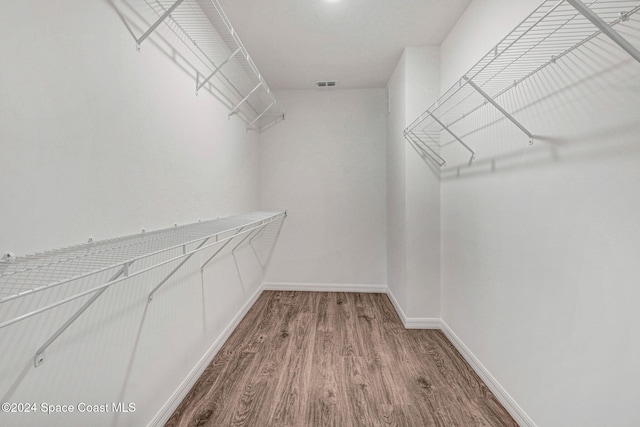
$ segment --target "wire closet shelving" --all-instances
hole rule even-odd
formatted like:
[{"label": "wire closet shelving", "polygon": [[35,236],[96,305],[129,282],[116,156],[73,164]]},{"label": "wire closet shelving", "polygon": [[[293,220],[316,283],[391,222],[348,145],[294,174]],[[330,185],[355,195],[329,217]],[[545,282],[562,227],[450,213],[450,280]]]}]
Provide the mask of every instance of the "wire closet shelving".
[{"label": "wire closet shelving", "polygon": [[584,3],[579,0],[546,0],[484,56],[465,74],[404,130],[404,137],[440,167],[446,166],[446,159],[442,156],[441,148],[456,143],[468,153],[470,164],[475,158],[475,152],[459,134],[457,125],[482,108],[490,105],[522,131],[532,145],[535,136],[529,129],[501,105],[501,96],[560,58],[600,35],[607,36],[640,63],[640,52],[614,29],[616,25],[629,19],[640,10],[640,0],[591,0]]},{"label": "wire closet shelving", "polygon": [[247,129],[261,132],[284,119],[284,113],[279,107],[273,94],[237,34],[217,0],[145,0],[146,5],[154,12],[156,19],[144,33],[136,38],[137,48],[162,24],[167,25],[171,30],[199,60],[207,70],[198,70],[195,90],[196,94],[204,88],[211,88],[229,109],[229,117],[236,115],[246,123]]},{"label": "wire closet shelving", "polygon": [[[147,302],[151,303],[156,294],[187,262],[196,253],[207,250],[214,252],[200,265],[200,272],[204,274],[205,267],[228,246],[232,244],[230,251],[235,260],[235,251],[243,245],[250,245],[263,268],[266,263],[261,260],[253,244],[254,240],[264,236],[269,229],[275,243],[278,237],[286,215],[286,211],[276,212],[256,212],[194,223],[151,232],[144,232],[134,235],[83,244],[23,257],[6,256],[0,264],[0,329],[4,328],[78,299],[87,297],[86,302],[37,350],[33,361],[36,367],[43,363],[45,350],[110,287],[163,266],[167,269],[163,277],[148,293]],[[25,304],[26,308],[20,304],[27,296],[38,305]]]}]

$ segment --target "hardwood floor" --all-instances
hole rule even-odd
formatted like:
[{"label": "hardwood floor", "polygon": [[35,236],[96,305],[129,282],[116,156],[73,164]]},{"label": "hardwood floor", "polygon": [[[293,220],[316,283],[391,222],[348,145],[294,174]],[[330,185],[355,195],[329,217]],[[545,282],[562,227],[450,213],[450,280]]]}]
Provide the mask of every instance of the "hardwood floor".
[{"label": "hardwood floor", "polygon": [[265,291],[245,317],[166,424],[173,427],[200,426],[309,426],[408,426],[518,426],[443,334],[436,330],[405,330],[386,294],[297,292]]}]

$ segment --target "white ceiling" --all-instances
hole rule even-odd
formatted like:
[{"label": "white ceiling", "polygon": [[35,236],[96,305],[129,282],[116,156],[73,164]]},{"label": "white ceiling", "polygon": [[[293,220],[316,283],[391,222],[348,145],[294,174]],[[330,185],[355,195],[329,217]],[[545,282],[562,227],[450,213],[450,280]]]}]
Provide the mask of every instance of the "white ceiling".
[{"label": "white ceiling", "polygon": [[471,0],[341,0],[330,2],[326,0],[218,0],[271,89],[315,89],[315,82],[322,80],[336,80],[338,88],[380,88],[385,86],[405,46],[440,45]]}]

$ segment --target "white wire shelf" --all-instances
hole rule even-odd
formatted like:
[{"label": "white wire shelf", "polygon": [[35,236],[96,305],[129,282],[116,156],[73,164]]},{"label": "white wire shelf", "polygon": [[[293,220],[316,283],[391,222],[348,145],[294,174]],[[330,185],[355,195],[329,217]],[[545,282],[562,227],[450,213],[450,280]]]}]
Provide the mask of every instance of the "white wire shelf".
[{"label": "white wire shelf", "polygon": [[[149,293],[148,302],[152,301],[154,295],[194,254],[208,249],[216,251],[201,265],[201,270],[228,245],[233,243],[232,255],[243,244],[253,244],[254,239],[266,235],[276,241],[287,213],[282,212],[256,212],[222,218],[150,232],[84,244],[23,257],[13,258],[0,263],[0,329],[4,328],[80,298],[92,296],[84,304],[37,353],[34,362],[36,366],[44,362],[43,351],[61,334],[109,287],[163,266],[171,269]],[[264,266],[254,247],[257,260]],[[28,304],[20,304],[24,300],[29,300]],[[271,236],[267,231],[271,225]]]},{"label": "white wire shelf", "polygon": [[210,88],[230,109],[229,116],[236,115],[246,123],[247,129],[261,132],[284,119],[284,113],[279,107],[274,96],[260,73],[217,0],[145,0],[146,5],[153,11],[155,20],[145,32],[137,38],[138,50],[145,39],[155,31],[159,25],[164,24],[176,35],[201,62],[196,81],[196,94],[204,88]]},{"label": "white wire shelf", "polygon": [[513,115],[501,107],[501,96],[522,82],[575,49],[599,36],[607,36],[640,62],[640,52],[613,29],[616,25],[629,19],[640,10],[640,0],[591,0],[584,3],[578,0],[546,0],[538,7],[467,72],[404,130],[404,137],[421,153],[441,167],[446,166],[446,160],[442,155],[441,148],[456,144],[468,153],[470,163],[475,157],[475,152],[458,133],[460,123],[485,106],[496,109],[522,131],[532,144],[536,136]]}]

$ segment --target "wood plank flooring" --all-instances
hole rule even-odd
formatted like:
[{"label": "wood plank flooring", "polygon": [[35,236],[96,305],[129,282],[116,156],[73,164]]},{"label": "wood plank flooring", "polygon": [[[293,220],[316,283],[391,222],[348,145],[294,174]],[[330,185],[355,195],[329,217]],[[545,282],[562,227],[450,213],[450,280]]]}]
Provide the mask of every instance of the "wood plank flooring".
[{"label": "wood plank flooring", "polygon": [[518,426],[443,334],[436,330],[405,330],[386,294],[378,294],[264,291],[166,424],[171,427],[214,426],[287,426],[298,427],[335,426],[339,427],[360,426]]}]

